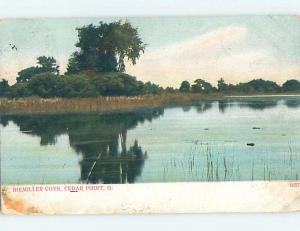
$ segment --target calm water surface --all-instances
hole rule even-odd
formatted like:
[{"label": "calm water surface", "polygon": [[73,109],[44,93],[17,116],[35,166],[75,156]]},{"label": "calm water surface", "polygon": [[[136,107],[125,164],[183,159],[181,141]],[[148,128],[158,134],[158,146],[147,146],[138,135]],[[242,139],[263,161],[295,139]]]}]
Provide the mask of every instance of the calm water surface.
[{"label": "calm water surface", "polygon": [[289,97],[228,99],[223,101],[208,101],[189,106],[100,115],[96,114],[30,115],[1,116],[1,176],[3,184],[98,183],[177,182],[210,181],[292,180],[300,177],[300,96]]}]

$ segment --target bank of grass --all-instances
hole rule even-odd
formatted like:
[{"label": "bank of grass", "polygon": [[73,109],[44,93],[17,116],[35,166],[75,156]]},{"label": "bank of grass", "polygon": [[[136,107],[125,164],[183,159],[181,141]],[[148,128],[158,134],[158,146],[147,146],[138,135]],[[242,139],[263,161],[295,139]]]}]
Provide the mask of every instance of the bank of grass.
[{"label": "bank of grass", "polygon": [[159,107],[180,105],[184,105],[201,101],[202,100],[218,100],[224,97],[220,94],[184,94],[179,93],[175,94],[167,94],[146,96],[126,97],[121,96],[119,97],[108,97],[86,98],[72,98],[68,99],[56,98],[47,99],[37,98],[26,98],[14,99],[0,98],[0,114],[23,114],[46,113],[65,113],[88,112],[107,112],[124,111],[138,109],[142,109]]}]

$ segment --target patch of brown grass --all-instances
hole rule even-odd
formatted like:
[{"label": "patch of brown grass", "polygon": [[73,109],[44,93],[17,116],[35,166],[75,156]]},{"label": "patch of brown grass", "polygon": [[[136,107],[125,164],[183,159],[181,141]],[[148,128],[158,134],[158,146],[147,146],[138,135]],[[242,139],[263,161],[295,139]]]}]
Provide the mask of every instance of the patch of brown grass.
[{"label": "patch of brown grass", "polygon": [[125,97],[109,97],[87,98],[76,98],[66,99],[58,98],[46,99],[36,98],[14,99],[8,99],[4,98],[0,99],[0,114],[21,114],[44,113],[61,113],[84,112],[105,112],[140,109],[145,108],[150,108],[166,106],[186,104],[207,99],[219,99],[223,96],[216,94],[205,95],[201,94],[162,94],[164,95],[147,96]]}]

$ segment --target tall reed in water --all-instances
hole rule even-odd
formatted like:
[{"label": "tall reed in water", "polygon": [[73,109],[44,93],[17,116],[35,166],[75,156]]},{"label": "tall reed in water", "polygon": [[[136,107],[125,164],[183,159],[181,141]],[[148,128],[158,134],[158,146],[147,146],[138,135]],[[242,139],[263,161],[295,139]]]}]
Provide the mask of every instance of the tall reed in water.
[{"label": "tall reed in water", "polygon": [[219,153],[207,144],[202,147],[198,148],[192,148],[186,153],[182,155],[182,159],[176,157],[164,163],[164,170],[163,177],[164,181],[168,181],[168,174],[176,174],[183,173],[180,177],[188,180],[192,179],[192,181],[234,181],[247,180],[251,181],[260,180],[268,181],[275,180],[298,180],[300,168],[300,160],[298,157],[298,153],[294,152],[290,143],[287,152],[289,156],[287,162],[285,159],[286,154],[282,154],[282,161],[275,161],[267,155],[256,158],[252,157],[252,160],[244,160],[244,164],[241,166],[243,160],[235,158],[235,152],[230,155]]}]

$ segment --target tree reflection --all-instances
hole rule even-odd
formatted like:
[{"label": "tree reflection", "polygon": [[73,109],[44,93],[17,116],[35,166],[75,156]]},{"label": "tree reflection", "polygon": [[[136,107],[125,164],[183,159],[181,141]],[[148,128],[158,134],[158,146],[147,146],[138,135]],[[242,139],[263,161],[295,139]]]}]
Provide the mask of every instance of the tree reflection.
[{"label": "tree reflection", "polygon": [[277,106],[278,102],[277,100],[273,100],[260,99],[256,100],[248,100],[244,101],[244,100],[237,101],[239,107],[244,108],[242,107],[246,107],[255,110],[263,110],[273,108]]},{"label": "tree reflection", "polygon": [[285,101],[285,105],[290,108],[296,108],[300,107],[300,100],[294,99],[289,99]]},{"label": "tree reflection", "polygon": [[[247,108],[255,110],[263,110],[275,107],[278,105],[278,100],[262,99],[236,99],[228,100],[230,99],[226,99],[222,100],[218,100],[217,102],[217,106],[219,110],[219,112],[224,113],[225,113],[226,109],[231,106],[236,105],[241,108]],[[204,112],[208,111],[214,107],[214,101],[202,101],[204,102],[199,102],[195,105],[193,106],[199,114],[206,113]],[[186,106],[183,106],[182,109],[184,112],[188,112],[190,108]],[[291,102],[291,103],[290,107],[298,105],[294,102]]]},{"label": "tree reflection", "polygon": [[84,183],[133,183],[141,173],[147,153],[143,151],[137,140],[127,148],[127,131],[136,127],[140,123],[157,118],[163,114],[163,109],[153,109],[141,111],[101,115],[97,114],[78,114],[44,115],[24,115],[4,116],[0,119],[3,126],[9,121],[13,121],[20,129],[24,133],[40,137],[40,145],[52,145],[56,143],[59,135],[66,134],[69,136],[69,141],[70,145],[77,153],[83,155],[80,162],[81,172],[81,177],[80,181]]},{"label": "tree reflection", "polygon": [[206,101],[202,102],[196,104],[198,105],[195,105],[195,106],[197,113],[201,113],[199,114],[206,112],[206,111],[211,109],[212,107],[212,102],[210,101]]},{"label": "tree reflection", "polygon": [[189,112],[191,109],[191,105],[184,105],[186,106],[182,106],[183,113],[184,112]]},{"label": "tree reflection", "polygon": [[225,113],[226,109],[232,105],[236,105],[241,108],[247,108],[255,110],[263,110],[275,107],[278,105],[278,100],[264,99],[232,99],[230,100],[219,100],[218,103],[218,107],[220,112]]},{"label": "tree reflection", "polygon": [[218,103],[219,112],[224,113],[225,113],[225,112],[227,108],[230,104],[230,102],[226,100],[219,100]]},{"label": "tree reflection", "polygon": [[3,116],[0,115],[0,124],[4,127],[6,127],[8,125],[9,121],[9,119],[7,117]]}]

